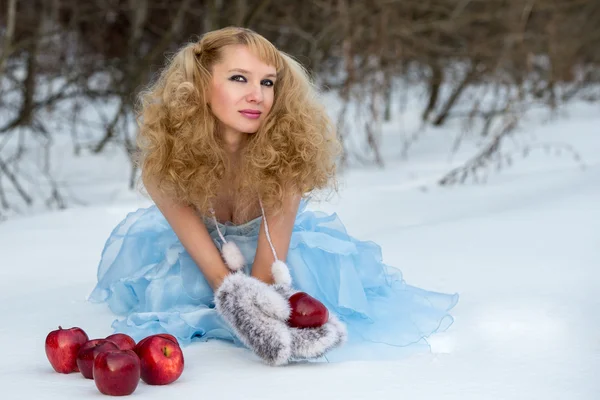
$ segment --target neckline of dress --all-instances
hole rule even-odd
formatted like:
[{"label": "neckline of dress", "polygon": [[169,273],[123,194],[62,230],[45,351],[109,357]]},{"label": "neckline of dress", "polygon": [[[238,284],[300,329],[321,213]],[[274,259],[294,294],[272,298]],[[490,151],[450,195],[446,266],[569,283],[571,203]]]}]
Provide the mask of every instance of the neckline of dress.
[{"label": "neckline of dress", "polygon": [[262,215],[260,215],[248,221],[240,224],[236,224],[231,221],[229,221],[221,222],[217,220],[216,223],[222,226],[227,226],[239,228],[244,227],[248,225],[251,225],[257,222],[261,219],[262,219]]},{"label": "neckline of dress", "polygon": [[231,221],[220,222],[215,218],[209,217],[205,217],[205,220],[209,220],[210,221],[214,224],[215,223],[221,226],[227,227],[242,228],[256,223],[262,219],[262,214],[246,222],[240,224],[236,224]]}]

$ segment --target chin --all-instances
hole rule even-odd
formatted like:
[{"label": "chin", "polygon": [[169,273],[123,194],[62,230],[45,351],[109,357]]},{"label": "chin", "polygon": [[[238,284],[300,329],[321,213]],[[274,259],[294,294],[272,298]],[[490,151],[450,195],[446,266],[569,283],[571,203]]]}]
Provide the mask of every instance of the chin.
[{"label": "chin", "polygon": [[260,128],[260,124],[251,124],[253,125],[249,125],[241,126],[239,127],[238,131],[241,132],[249,134],[255,134],[258,130]]}]

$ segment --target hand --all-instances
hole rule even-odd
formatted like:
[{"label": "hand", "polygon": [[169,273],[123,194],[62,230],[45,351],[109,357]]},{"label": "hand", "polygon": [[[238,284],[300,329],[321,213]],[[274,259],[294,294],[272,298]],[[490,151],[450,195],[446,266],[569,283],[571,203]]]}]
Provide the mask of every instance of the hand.
[{"label": "hand", "polygon": [[292,335],[285,321],[288,317],[290,312],[289,305],[285,299],[271,287],[258,279],[244,275],[243,272],[235,272],[226,277],[215,293],[215,302],[216,308],[219,313],[231,327],[241,341],[269,365],[280,365],[288,363],[292,355]]},{"label": "hand", "polygon": [[[328,321],[324,325],[314,328],[298,328],[287,326],[291,334],[291,358],[299,360],[305,359],[318,358],[323,356],[329,351],[342,345],[347,340],[347,333],[345,325],[334,315],[330,312]],[[299,292],[291,287],[291,279],[287,267],[284,263],[276,262],[273,266],[273,273],[276,283],[272,287],[287,301],[293,294]]]},{"label": "hand", "polygon": [[232,328],[240,340],[269,365],[283,365],[294,359],[301,360],[321,357],[329,351],[345,342],[347,335],[345,325],[339,321],[335,315],[329,314],[329,320],[323,326],[315,328],[291,328],[287,323],[291,313],[289,298],[296,292],[291,285],[291,278],[288,267],[282,261],[276,260],[271,267],[275,284],[269,285],[255,278],[247,276],[242,272],[243,262],[228,262],[227,264],[233,272],[225,278],[215,293],[216,309]]}]

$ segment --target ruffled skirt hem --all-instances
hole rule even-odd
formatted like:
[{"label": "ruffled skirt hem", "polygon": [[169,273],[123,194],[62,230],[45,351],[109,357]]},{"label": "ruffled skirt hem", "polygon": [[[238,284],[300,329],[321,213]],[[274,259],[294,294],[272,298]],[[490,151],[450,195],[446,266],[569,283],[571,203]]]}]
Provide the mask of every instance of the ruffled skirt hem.
[{"label": "ruffled skirt hem", "polygon": [[[459,295],[429,291],[406,284],[399,269],[382,263],[381,248],[373,242],[361,241],[349,236],[336,214],[326,214],[307,210],[304,201],[297,215],[286,262],[290,268],[294,287],[319,299],[348,326],[348,343],[327,355],[327,361],[359,359],[391,358],[429,347],[427,338],[436,333],[446,331],[454,321],[450,312],[458,302]],[[130,213],[111,233],[103,250],[98,270],[98,282],[89,297],[89,302],[106,303],[114,313],[122,317],[113,322],[112,327],[115,332],[127,333],[137,341],[149,335],[157,333],[171,333],[185,346],[195,341],[217,339],[229,341],[239,346],[244,346],[215,310],[211,288],[158,209],[154,206]],[[236,243],[247,260],[253,260],[256,249],[260,222],[260,218],[243,225],[218,224],[226,239]],[[205,221],[216,247],[222,247],[215,226]],[[251,273],[248,265],[245,272]]]}]

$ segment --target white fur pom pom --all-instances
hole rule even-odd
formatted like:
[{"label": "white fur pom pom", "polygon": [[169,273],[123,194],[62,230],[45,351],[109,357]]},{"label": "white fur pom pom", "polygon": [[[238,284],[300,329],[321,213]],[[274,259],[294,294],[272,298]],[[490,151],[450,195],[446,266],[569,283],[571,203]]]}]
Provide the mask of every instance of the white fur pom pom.
[{"label": "white fur pom pom", "polygon": [[280,260],[276,260],[272,265],[272,273],[275,284],[280,284],[288,286],[291,286],[291,277],[288,266],[284,262]]},{"label": "white fur pom pom", "polygon": [[244,257],[240,250],[234,242],[230,241],[222,245],[222,254],[223,258],[229,269],[235,272],[243,268],[245,263]]}]

